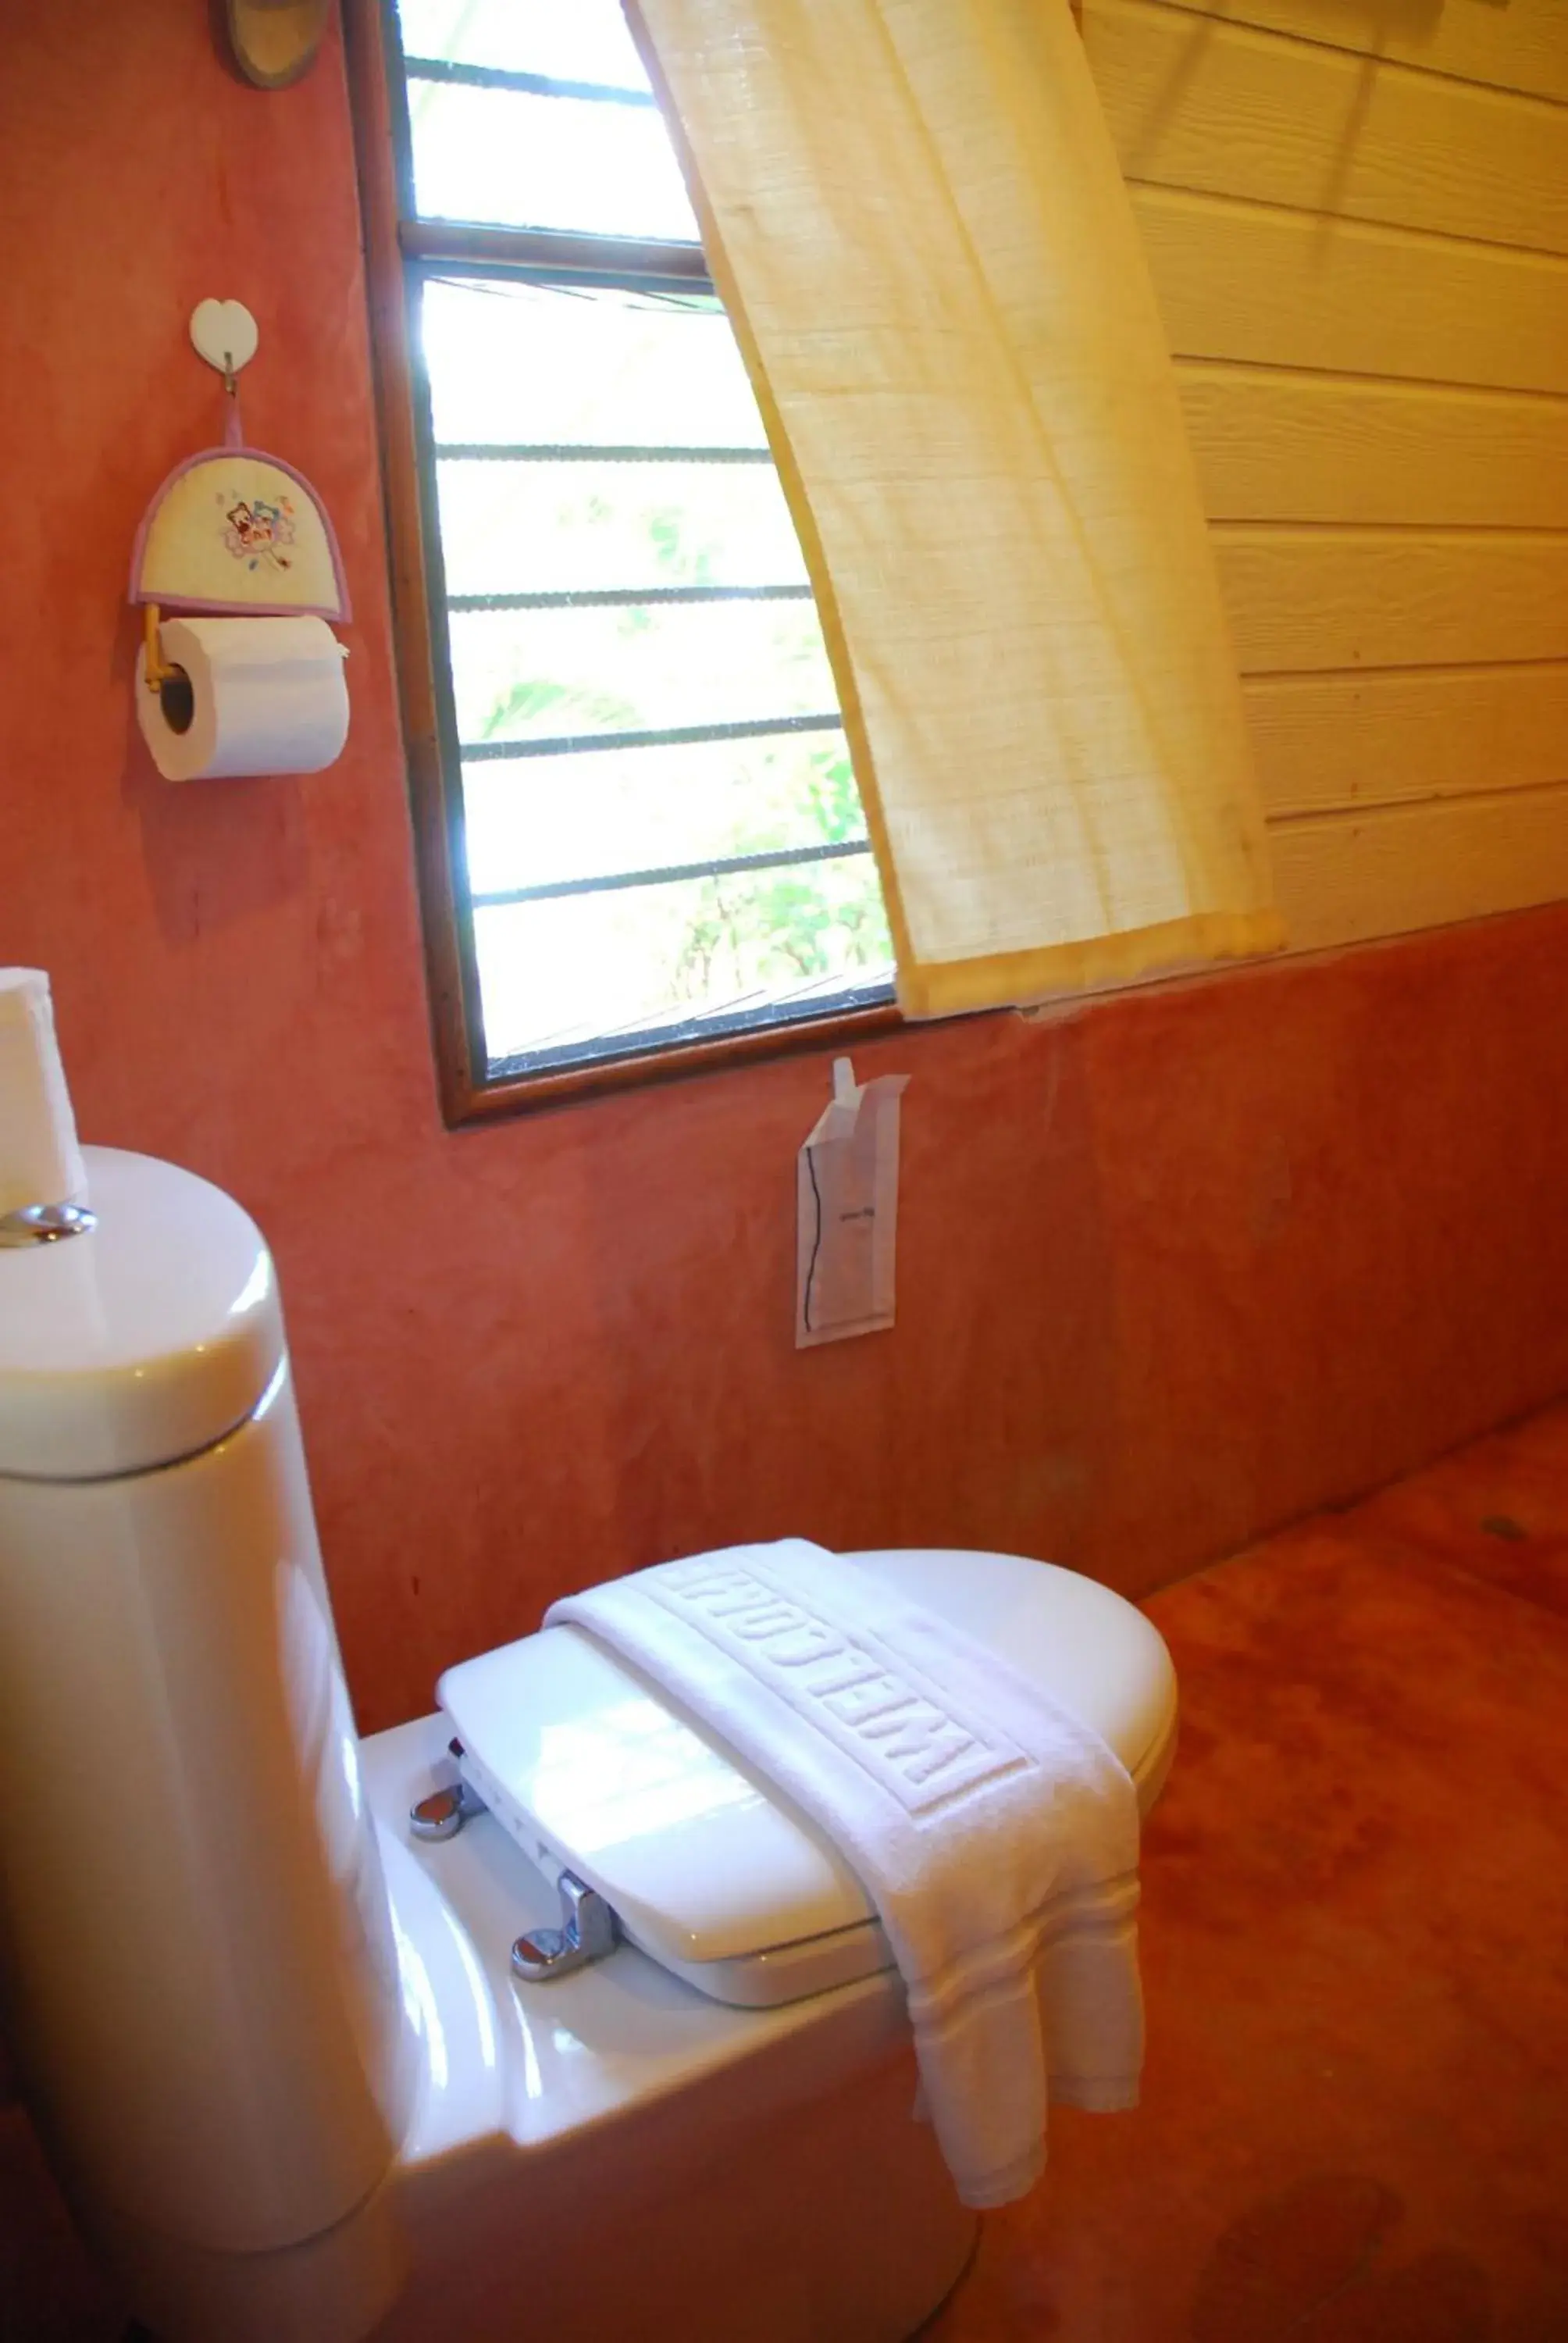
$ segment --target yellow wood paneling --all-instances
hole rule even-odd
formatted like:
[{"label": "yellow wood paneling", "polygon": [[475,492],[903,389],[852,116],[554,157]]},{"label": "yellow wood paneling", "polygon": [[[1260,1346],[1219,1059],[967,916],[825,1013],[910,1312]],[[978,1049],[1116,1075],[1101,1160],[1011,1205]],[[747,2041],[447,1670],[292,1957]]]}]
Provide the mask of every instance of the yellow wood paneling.
[{"label": "yellow wood paneling", "polygon": [[1243,673],[1480,663],[1568,658],[1568,536],[1249,528],[1221,523],[1214,531],[1221,585]]},{"label": "yellow wood paneling", "polygon": [[1560,254],[1568,253],[1568,107],[1418,72],[1199,15],[1153,0],[1098,0],[1084,25],[1088,56],[1126,175],[1138,180]]},{"label": "yellow wood paneling", "polygon": [[1271,820],[1375,805],[1568,783],[1568,664],[1382,673],[1254,677],[1243,688],[1262,795]]},{"label": "yellow wood paneling", "polygon": [[1202,17],[1272,29],[1364,56],[1388,58],[1462,80],[1568,102],[1568,0],[1171,0],[1171,5]]},{"label": "yellow wood paneling", "polygon": [[1185,359],[1177,366],[1181,394],[1210,516],[1219,518],[1550,528],[1568,527],[1568,401],[1494,392],[1471,393]]},{"label": "yellow wood paneling", "polygon": [[1236,359],[1391,377],[1568,394],[1568,260],[1260,206],[1241,200],[1135,186],[1131,191],[1171,347],[1180,356]]},{"label": "yellow wood paneling", "polygon": [[1331,820],[1274,825],[1270,840],[1276,887],[1293,949],[1305,950],[1351,943],[1498,911],[1526,908],[1568,896],[1568,786],[1457,801],[1382,809]]},{"label": "yellow wood paneling", "polygon": [[1238,649],[1284,911],[1297,949],[1338,945],[1568,895],[1568,0],[1086,0],[1085,45],[1131,191],[1171,342]]}]

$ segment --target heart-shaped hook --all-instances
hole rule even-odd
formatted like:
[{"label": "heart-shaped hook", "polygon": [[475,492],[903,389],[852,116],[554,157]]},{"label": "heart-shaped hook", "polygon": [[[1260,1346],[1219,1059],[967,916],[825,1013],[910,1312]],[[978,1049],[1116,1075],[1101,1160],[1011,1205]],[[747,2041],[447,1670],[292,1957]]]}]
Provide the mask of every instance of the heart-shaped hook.
[{"label": "heart-shaped hook", "polygon": [[189,330],[193,345],[203,359],[226,378],[237,374],[256,354],[259,334],[255,318],[242,302],[207,298],[199,303],[191,315]]}]

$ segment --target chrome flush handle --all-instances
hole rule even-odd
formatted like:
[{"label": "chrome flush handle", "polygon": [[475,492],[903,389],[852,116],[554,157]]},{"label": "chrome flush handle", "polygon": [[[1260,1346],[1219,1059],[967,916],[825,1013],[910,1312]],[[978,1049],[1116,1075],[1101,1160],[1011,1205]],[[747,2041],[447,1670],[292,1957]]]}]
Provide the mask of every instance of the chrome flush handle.
[{"label": "chrome flush handle", "polygon": [[86,1208],[66,1203],[27,1205],[0,1216],[0,1247],[17,1249],[52,1243],[75,1235],[92,1232],[97,1216]]},{"label": "chrome flush handle", "polygon": [[599,1894],[565,1869],[558,1877],[563,1925],[559,1929],[541,1927],[519,1936],[512,1946],[510,1959],[514,1976],[527,1982],[544,1982],[564,1976],[608,1955],[617,1943],[618,1932],[614,1910]]}]

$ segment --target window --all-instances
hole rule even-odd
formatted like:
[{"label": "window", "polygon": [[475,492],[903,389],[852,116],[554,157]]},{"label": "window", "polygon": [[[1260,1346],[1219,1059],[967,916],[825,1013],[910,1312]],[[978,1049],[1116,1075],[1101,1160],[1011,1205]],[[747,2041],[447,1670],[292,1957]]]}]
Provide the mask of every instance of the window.
[{"label": "window", "polygon": [[879,888],[807,572],[735,339],[711,287],[673,150],[615,0],[404,0],[383,15],[367,0],[357,17],[361,125],[407,724],[447,1112],[687,1065],[890,1021],[892,959]]}]

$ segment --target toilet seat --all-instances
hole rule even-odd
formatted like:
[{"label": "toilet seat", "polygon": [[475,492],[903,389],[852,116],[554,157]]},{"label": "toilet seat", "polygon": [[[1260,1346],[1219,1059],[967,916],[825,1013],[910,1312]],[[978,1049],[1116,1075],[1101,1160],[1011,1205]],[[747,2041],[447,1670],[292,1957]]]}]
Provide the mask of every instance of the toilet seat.
[{"label": "toilet seat", "polygon": [[[549,1880],[568,1871],[610,1904],[624,1935],[668,1970],[718,2001],[752,2008],[779,2006],[891,1966],[892,1956],[861,1884],[821,1830],[654,1684],[574,1625],[548,1628],[447,1671],[437,1688],[464,1780]],[[1132,1776],[1144,1812],[1159,1793],[1174,1748],[1177,1706],[1174,1670],[1160,1634],[1128,1601],[1079,1574],[1016,1555],[945,1550],[887,1550],[846,1556],[994,1649],[1107,1743]]]}]

